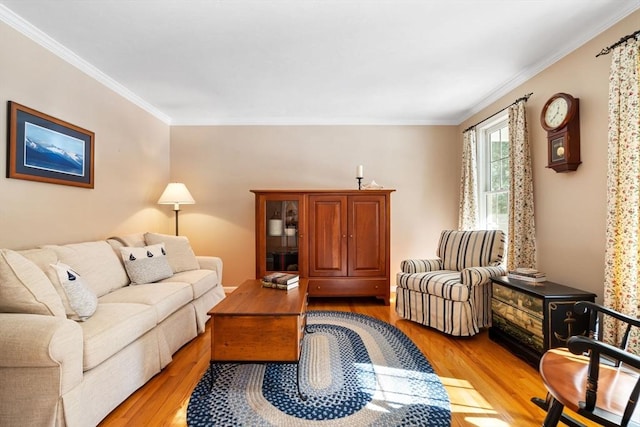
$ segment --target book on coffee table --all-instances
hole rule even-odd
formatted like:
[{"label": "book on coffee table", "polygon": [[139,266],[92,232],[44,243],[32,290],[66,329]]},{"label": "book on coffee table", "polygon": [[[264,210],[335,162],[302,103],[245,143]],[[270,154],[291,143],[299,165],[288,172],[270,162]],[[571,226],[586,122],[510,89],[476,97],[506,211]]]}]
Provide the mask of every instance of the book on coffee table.
[{"label": "book on coffee table", "polygon": [[263,287],[268,287],[286,290],[294,288],[298,286],[299,279],[299,275],[295,274],[283,273],[270,273],[272,274],[265,275],[262,279],[262,283]]},{"label": "book on coffee table", "polygon": [[287,284],[278,284],[276,285],[277,289],[282,290],[290,290],[298,287],[299,285],[299,281],[297,281]]},{"label": "book on coffee table", "polygon": [[274,280],[276,284],[281,285],[288,285],[293,283],[297,283],[299,280],[299,276],[295,274],[285,274],[283,275],[278,277]]}]

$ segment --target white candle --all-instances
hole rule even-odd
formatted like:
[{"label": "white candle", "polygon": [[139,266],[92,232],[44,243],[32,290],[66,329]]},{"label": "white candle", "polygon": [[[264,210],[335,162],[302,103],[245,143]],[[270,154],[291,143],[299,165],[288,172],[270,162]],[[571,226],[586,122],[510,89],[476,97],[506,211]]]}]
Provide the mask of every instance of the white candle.
[{"label": "white candle", "polygon": [[362,178],[364,176],[363,173],[363,165],[360,165],[357,167],[356,178]]}]

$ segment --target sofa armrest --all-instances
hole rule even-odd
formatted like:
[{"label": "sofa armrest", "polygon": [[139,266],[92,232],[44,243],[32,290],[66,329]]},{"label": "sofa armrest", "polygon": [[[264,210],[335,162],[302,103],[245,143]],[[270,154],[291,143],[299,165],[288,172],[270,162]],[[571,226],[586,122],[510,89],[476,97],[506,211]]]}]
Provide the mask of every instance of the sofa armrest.
[{"label": "sofa armrest", "polygon": [[506,268],[503,266],[494,266],[490,267],[469,267],[462,270],[462,283],[470,287],[481,285],[488,283],[492,277],[506,276],[507,272]]},{"label": "sofa armrest", "polygon": [[[34,393],[43,388],[49,389],[54,382],[61,395],[82,382],[83,373],[83,335],[81,327],[75,322],[65,318],[50,316],[13,313],[0,313],[0,371],[2,375],[1,383],[33,388]],[[38,383],[32,384],[27,381],[20,381],[20,376],[27,380],[32,375],[38,379]],[[3,398],[9,398],[14,393],[10,390],[2,389]],[[22,391],[13,390],[22,395]]]},{"label": "sofa armrest", "polygon": [[405,273],[420,273],[433,271],[442,270],[443,265],[441,259],[409,259],[401,261],[401,271]]},{"label": "sofa armrest", "polygon": [[218,281],[218,285],[222,285],[223,262],[221,258],[212,256],[196,256],[198,262],[201,269],[212,270],[217,272]]}]

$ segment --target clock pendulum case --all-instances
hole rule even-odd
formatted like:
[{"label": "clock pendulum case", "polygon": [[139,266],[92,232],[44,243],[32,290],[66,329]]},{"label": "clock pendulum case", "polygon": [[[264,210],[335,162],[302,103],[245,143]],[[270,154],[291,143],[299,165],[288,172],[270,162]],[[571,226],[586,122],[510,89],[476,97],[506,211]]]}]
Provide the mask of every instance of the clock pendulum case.
[{"label": "clock pendulum case", "polygon": [[541,122],[542,126],[547,132],[548,158],[548,168],[554,169],[557,172],[562,172],[575,171],[581,162],[580,159],[580,134],[579,111],[579,99],[565,93],[557,93],[550,98],[543,107],[541,115]]}]

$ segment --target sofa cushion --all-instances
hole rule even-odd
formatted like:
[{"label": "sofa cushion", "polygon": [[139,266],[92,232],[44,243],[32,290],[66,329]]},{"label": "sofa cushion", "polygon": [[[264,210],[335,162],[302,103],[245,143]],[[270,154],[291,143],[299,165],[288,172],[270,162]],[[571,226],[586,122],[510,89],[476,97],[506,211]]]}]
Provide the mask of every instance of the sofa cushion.
[{"label": "sofa cushion", "polygon": [[409,274],[407,273],[398,273],[397,278],[397,286],[411,290],[440,297],[445,299],[457,301],[467,301],[470,297],[470,292],[469,287],[461,283],[461,273],[457,271],[443,270],[434,272],[416,273]]},{"label": "sofa cushion", "polygon": [[49,248],[55,251],[60,261],[70,266],[81,275],[85,278],[86,282],[96,294],[99,297],[129,284],[129,279],[125,270],[119,258],[109,244],[105,241],[94,241],[60,246],[56,245],[52,245],[42,246],[45,248]]},{"label": "sofa cushion", "polygon": [[165,248],[167,253],[167,257],[174,273],[178,273],[184,271],[195,270],[199,268],[199,264],[188,240],[185,236],[175,236],[153,233],[145,233],[145,241],[147,245],[152,245],[161,243],[165,243]]},{"label": "sofa cushion", "polygon": [[2,249],[0,253],[0,312],[15,313],[38,314],[65,317],[65,310],[61,300],[52,283],[37,265],[22,255],[12,250]]},{"label": "sofa cushion", "polygon": [[129,286],[119,289],[100,298],[100,303],[134,303],[152,305],[157,314],[157,322],[159,323],[188,303],[193,300],[191,287],[188,283],[180,282],[169,282],[167,283],[160,283],[144,284],[133,286]]},{"label": "sofa cushion", "polygon": [[144,238],[144,233],[135,233],[127,235],[110,237],[107,241],[113,246],[116,251],[121,247],[127,246],[130,247],[144,247],[146,244]]},{"label": "sofa cushion", "polygon": [[55,264],[59,261],[56,252],[49,248],[39,248],[20,251],[20,253],[33,262],[44,272],[51,282],[56,290],[64,306],[67,318],[72,318],[76,315],[75,311],[71,308],[67,295],[58,277],[57,271],[51,267],[51,264]]},{"label": "sofa cushion", "polygon": [[79,323],[83,331],[84,356],[83,361],[83,372],[97,366],[155,327],[156,323],[156,313],[153,307],[144,304],[126,303],[104,303],[100,302],[94,315],[85,322]]},{"label": "sofa cushion", "polygon": [[217,272],[210,270],[204,270],[200,269],[198,270],[193,270],[182,272],[175,274],[170,278],[161,281],[158,283],[169,282],[185,282],[191,285],[193,292],[192,298],[195,300],[211,289],[217,286],[218,282]]},{"label": "sofa cushion", "polygon": [[150,283],[173,276],[172,269],[167,259],[163,242],[162,244],[151,245],[143,247],[122,247],[120,250],[126,271],[133,285]]},{"label": "sofa cushion", "polygon": [[97,306],[97,299],[96,295],[87,285],[82,277],[69,266],[60,262],[55,263],[50,266],[57,274],[57,278],[66,295],[69,305],[73,312],[70,318],[74,320],[85,321],[95,313]]}]

